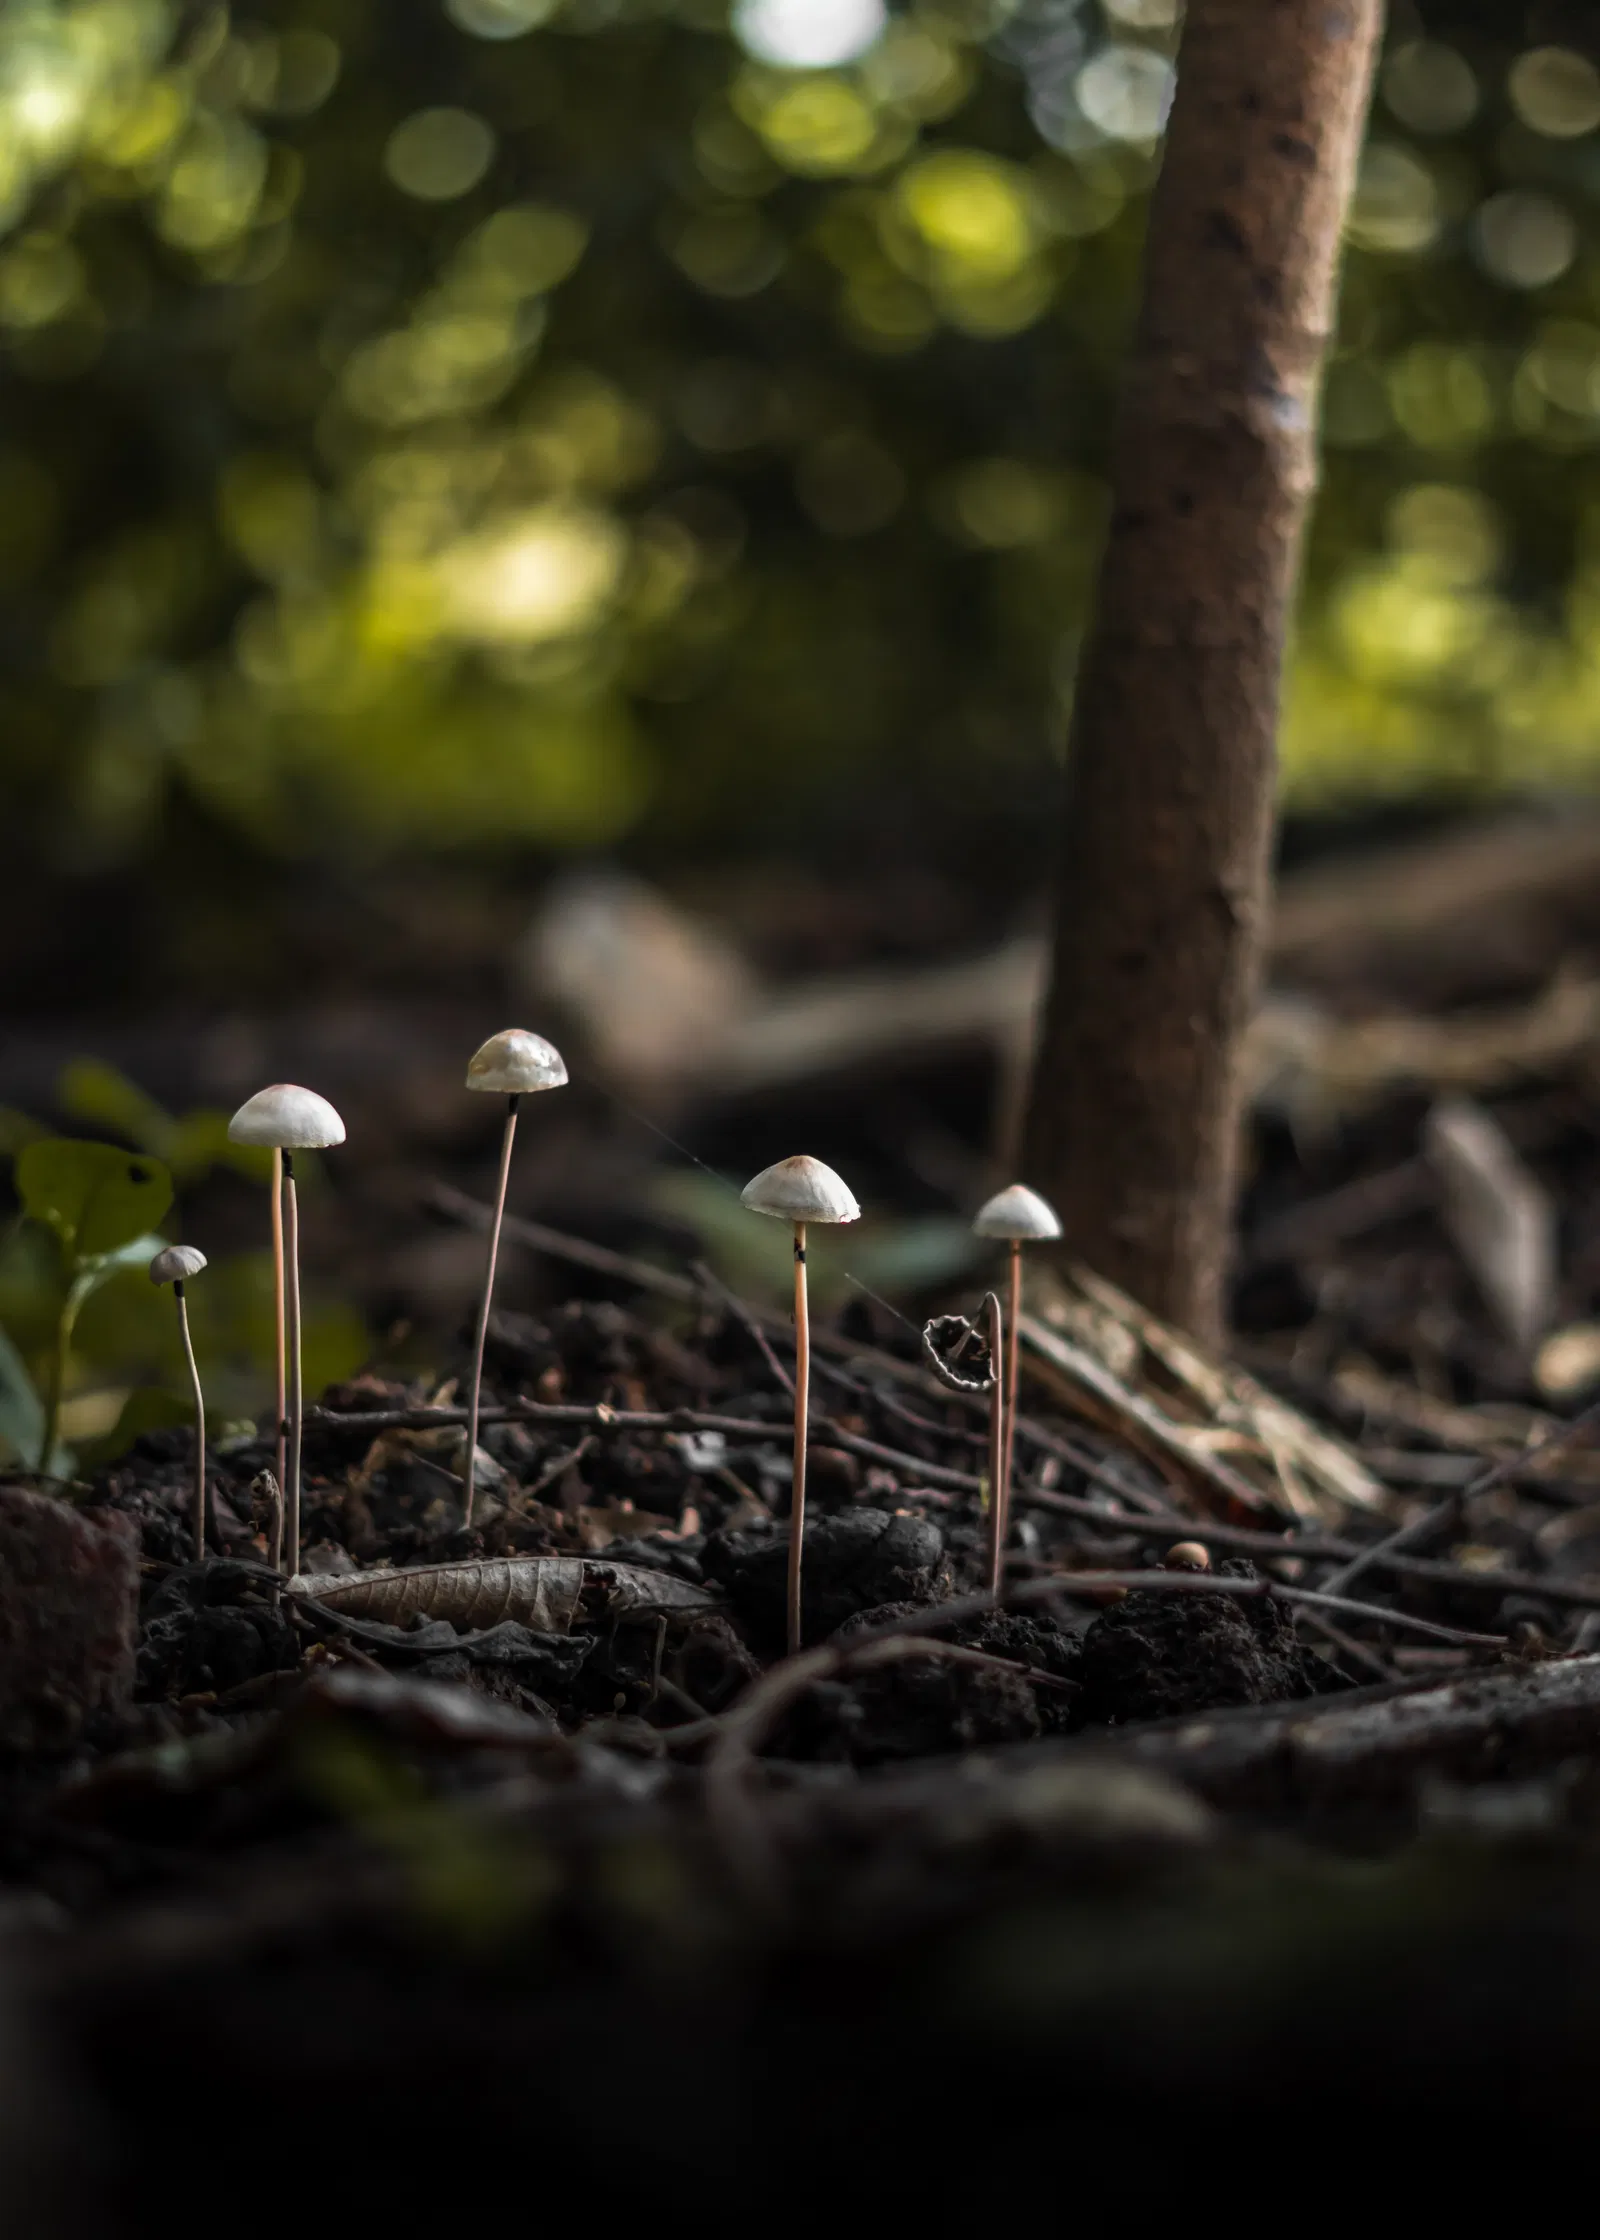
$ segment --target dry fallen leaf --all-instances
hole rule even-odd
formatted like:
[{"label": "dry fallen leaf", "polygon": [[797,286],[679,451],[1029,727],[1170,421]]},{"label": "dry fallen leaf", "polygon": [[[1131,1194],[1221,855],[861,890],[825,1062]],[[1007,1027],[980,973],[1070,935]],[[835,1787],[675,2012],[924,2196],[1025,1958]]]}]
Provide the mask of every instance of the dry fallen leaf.
[{"label": "dry fallen leaf", "polygon": [[583,1620],[614,1618],[632,1611],[713,1608],[716,1596],[676,1575],[636,1566],[575,1557],[496,1558],[364,1573],[355,1577],[295,1579],[294,1590],[339,1613],[395,1625],[420,1617],[470,1628],[489,1627],[510,1618],[538,1632],[565,1634]]}]

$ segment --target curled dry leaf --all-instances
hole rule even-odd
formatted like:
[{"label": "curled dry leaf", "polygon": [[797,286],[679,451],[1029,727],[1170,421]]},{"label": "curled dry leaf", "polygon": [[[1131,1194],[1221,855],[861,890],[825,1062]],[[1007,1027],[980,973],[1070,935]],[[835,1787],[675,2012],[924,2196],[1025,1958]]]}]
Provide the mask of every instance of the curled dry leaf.
[{"label": "curled dry leaf", "polygon": [[341,1614],[399,1626],[419,1617],[469,1628],[490,1627],[510,1618],[539,1633],[566,1634],[578,1623],[601,1622],[635,1612],[714,1608],[715,1595],[673,1574],[630,1565],[570,1557],[496,1558],[364,1573],[354,1577],[296,1579],[296,1591]]}]

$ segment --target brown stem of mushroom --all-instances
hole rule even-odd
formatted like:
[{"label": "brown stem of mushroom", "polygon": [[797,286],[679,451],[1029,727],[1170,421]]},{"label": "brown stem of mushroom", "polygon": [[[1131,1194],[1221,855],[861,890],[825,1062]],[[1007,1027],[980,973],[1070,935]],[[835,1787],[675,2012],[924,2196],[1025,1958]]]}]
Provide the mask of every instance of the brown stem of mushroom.
[{"label": "brown stem of mushroom", "polygon": [[488,1327],[507,1193],[519,1102],[518,1094],[510,1094],[503,1138],[496,1196],[488,1244],[483,1294],[477,1326],[467,1422],[463,1478],[465,1527],[470,1528],[473,1518],[476,1457],[483,1369]]},{"label": "brown stem of mushroom", "polygon": [[288,1453],[284,1506],[286,1514],[287,1568],[291,1578],[300,1574],[301,1475],[303,1419],[301,1302],[298,1257],[298,1212],[292,1155],[283,1153],[288,1385]]},{"label": "brown stem of mushroom", "polygon": [[802,1644],[802,1564],[806,1486],[810,1364],[810,1343],[806,1263],[806,1224],[794,1224],[794,1304],[796,1335],[793,1476],[787,1580],[787,1641],[789,1654],[797,1653]]},{"label": "brown stem of mushroom", "polygon": [[1013,1475],[1020,1374],[1021,1270],[1022,1244],[1014,1238],[1010,1243],[1006,1313],[1005,1400],[1006,1426],[1001,1501],[1003,1535],[1008,1526]]},{"label": "brown stem of mushroom", "polygon": [[992,1291],[985,1296],[988,1321],[988,1340],[993,1381],[990,1411],[988,1576],[989,1591],[997,1595],[1001,1589],[1006,1526],[1005,1477],[1008,1461],[1008,1445],[1011,1411],[1007,1403],[1007,1378],[1002,1372],[1003,1335],[1001,1306],[997,1297]]},{"label": "brown stem of mushroom", "polygon": [[[274,1281],[275,1339],[275,1473],[281,1490],[286,1481],[286,1310],[283,1208],[283,1151],[276,1148],[272,1152],[271,1225]],[[282,1510],[280,1506],[272,1553],[273,1568],[282,1566]]]},{"label": "brown stem of mushroom", "polygon": [[206,1439],[203,1394],[190,1331],[183,1280],[174,1281],[173,1289],[176,1300],[181,1338],[189,1373],[195,1409],[195,1475],[192,1517],[196,1561],[204,1560],[206,1533]]}]

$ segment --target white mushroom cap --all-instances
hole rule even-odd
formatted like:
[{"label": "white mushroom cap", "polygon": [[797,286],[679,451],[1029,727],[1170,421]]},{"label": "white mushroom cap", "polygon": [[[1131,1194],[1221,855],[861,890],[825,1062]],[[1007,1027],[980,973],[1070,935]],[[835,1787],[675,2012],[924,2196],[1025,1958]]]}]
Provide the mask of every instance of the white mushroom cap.
[{"label": "white mushroom cap", "polygon": [[344,1143],[346,1134],[343,1120],[329,1102],[310,1090],[290,1084],[274,1084],[256,1093],[240,1107],[229,1122],[228,1135],[232,1142],[288,1150],[319,1148]]},{"label": "white mushroom cap", "polygon": [[565,1085],[569,1079],[562,1056],[549,1041],[527,1030],[509,1027],[486,1040],[469,1061],[465,1086],[470,1090],[508,1094],[532,1093]]},{"label": "white mushroom cap", "polygon": [[1059,1239],[1062,1233],[1060,1220],[1050,1205],[1036,1192],[1019,1183],[1007,1187],[989,1199],[979,1210],[972,1224],[974,1232],[980,1236],[1012,1240],[1035,1241]]},{"label": "white mushroom cap", "polygon": [[208,1264],[205,1254],[196,1247],[182,1244],[168,1246],[154,1256],[149,1264],[148,1275],[153,1284],[160,1285],[181,1281],[200,1273]]},{"label": "white mushroom cap", "polygon": [[771,1165],[751,1180],[741,1193],[741,1201],[748,1209],[793,1222],[812,1223],[849,1223],[859,1218],[860,1208],[849,1188],[835,1171],[814,1158],[800,1154]]}]

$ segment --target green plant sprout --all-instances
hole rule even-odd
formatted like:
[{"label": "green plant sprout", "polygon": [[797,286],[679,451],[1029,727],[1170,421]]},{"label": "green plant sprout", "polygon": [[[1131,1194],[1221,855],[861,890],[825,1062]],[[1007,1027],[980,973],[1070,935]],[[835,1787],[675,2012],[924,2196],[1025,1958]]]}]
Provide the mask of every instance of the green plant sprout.
[{"label": "green plant sprout", "polygon": [[61,1412],[74,1329],[84,1303],[108,1277],[127,1267],[146,1267],[164,1245],[155,1228],[172,1206],[173,1178],[162,1160],[107,1145],[63,1138],[42,1138],[24,1145],[15,1161],[15,1184],[23,1212],[55,1235],[65,1278],[57,1312],[37,1446],[37,1467],[41,1475],[53,1475],[57,1463]]},{"label": "green plant sprout", "polygon": [[799,1154],[764,1169],[745,1186],[740,1198],[748,1209],[792,1223],[796,1341],[793,1468],[787,1584],[787,1650],[792,1656],[802,1647],[802,1613],[801,1594],[807,1463],[810,1361],[809,1311],[806,1272],[806,1233],[808,1225],[846,1223],[859,1219],[860,1208],[848,1187],[830,1167],[808,1156]]},{"label": "green plant sprout", "polygon": [[473,1516],[475,1473],[483,1364],[520,1096],[565,1085],[568,1078],[565,1063],[553,1045],[525,1029],[504,1029],[482,1044],[469,1062],[465,1085],[469,1090],[507,1095],[507,1107],[493,1216],[488,1240],[483,1294],[477,1324],[462,1474],[464,1493],[464,1524],[470,1528]]},{"label": "green plant sprout", "polygon": [[190,1377],[195,1411],[194,1482],[192,1517],[195,1561],[202,1561],[205,1555],[206,1515],[206,1432],[203,1393],[190,1332],[184,1286],[187,1279],[206,1269],[206,1256],[196,1247],[176,1244],[157,1253],[147,1269],[151,1282],[159,1286],[170,1283],[176,1304],[182,1345]]}]

